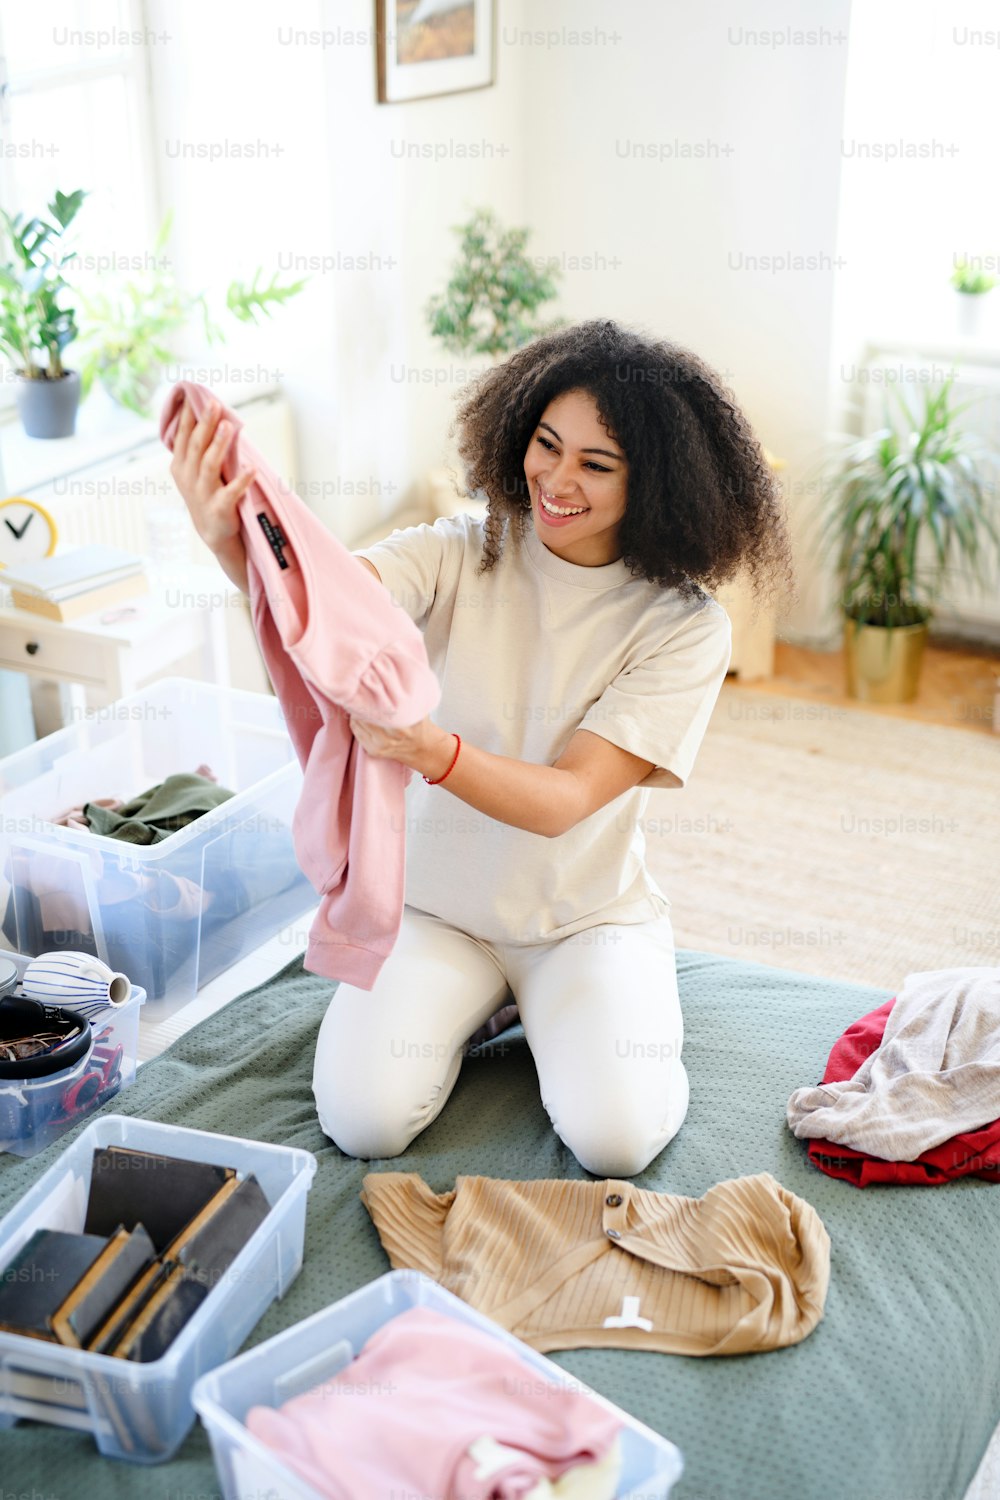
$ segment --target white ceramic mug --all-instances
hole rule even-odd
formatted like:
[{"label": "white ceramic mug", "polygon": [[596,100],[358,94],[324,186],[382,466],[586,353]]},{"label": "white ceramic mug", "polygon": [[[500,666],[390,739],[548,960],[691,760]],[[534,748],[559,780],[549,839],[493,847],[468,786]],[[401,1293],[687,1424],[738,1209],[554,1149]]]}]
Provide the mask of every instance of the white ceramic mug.
[{"label": "white ceramic mug", "polygon": [[100,960],[84,952],[69,950],[59,950],[41,954],[30,961],[23,974],[21,987],[25,995],[52,1005],[63,1007],[88,1017],[109,1006],[122,1006],[131,996],[131,983],[126,974],[113,971]]}]

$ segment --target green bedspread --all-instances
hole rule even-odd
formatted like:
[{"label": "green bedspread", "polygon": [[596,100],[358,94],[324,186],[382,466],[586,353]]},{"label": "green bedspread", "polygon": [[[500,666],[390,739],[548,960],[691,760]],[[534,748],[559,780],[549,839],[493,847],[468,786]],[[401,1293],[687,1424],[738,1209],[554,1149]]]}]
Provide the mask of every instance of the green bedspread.
[{"label": "green bedspread", "polygon": [[[766,1354],[707,1359],[588,1349],[553,1356],[560,1364],[680,1446],[687,1466],[676,1500],[961,1500],[1000,1414],[1000,1194],[995,1186],[970,1180],[935,1188],[855,1188],[814,1171],[784,1123],[784,1105],[792,1088],[819,1080],[831,1043],[848,1024],[887,998],[886,992],[685,951],[678,962],[692,1094],[689,1115],[679,1135],[638,1182],[646,1188],[697,1195],[724,1178],[766,1170],[815,1205],[832,1238],[832,1272],[825,1319],[802,1345]],[[284,1299],[270,1309],[250,1339],[255,1344],[384,1272],[388,1263],[357,1193],[368,1164],[347,1159],[324,1137],[315,1118],[310,1082],[314,1041],[331,985],[303,971],[298,958],[271,981],[234,1001],[142,1069],[134,1086],[105,1107],[115,1112],[302,1147],[316,1154],[320,1165],[308,1203],[304,1267]],[[469,1058],[444,1114],[392,1168],[418,1171],[437,1191],[450,1188],[460,1173],[517,1178],[585,1176],[554,1135],[541,1106],[531,1056],[519,1030]],[[0,1490],[76,1500],[139,1496],[153,1500],[204,1500],[219,1494],[207,1439],[198,1424],[172,1463],[145,1469],[101,1458],[88,1436],[22,1422],[0,1437]],[[0,1213],[6,1212],[73,1134],[29,1162],[3,1158],[0,1167]]]}]

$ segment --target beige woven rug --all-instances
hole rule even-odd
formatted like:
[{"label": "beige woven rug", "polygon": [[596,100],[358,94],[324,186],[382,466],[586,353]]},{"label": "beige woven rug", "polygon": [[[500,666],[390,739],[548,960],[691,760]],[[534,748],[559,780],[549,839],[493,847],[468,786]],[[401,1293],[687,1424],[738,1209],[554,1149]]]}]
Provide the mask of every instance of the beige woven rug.
[{"label": "beige woven rug", "polygon": [[653,791],[646,819],[648,862],[670,900],[676,945],[894,989],[909,972],[958,965],[1000,965],[1000,738],[802,700],[763,695],[726,682],[688,787],[680,791]]}]

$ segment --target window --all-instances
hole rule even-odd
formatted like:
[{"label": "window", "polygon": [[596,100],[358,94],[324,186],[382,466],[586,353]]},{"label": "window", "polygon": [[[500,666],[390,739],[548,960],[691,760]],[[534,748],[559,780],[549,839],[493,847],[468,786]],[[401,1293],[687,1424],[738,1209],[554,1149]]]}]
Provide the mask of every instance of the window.
[{"label": "window", "polygon": [[[57,188],[66,194],[83,187],[89,193],[66,239],[78,254],[77,281],[87,290],[114,269],[143,263],[130,258],[150,256],[159,220],[150,112],[149,56],[159,39],[146,22],[143,0],[47,0],[41,4],[10,4],[0,12],[0,73],[2,121],[0,152],[0,204],[9,214],[43,215]],[[0,406],[13,406],[13,382],[7,365],[0,388]]]}]

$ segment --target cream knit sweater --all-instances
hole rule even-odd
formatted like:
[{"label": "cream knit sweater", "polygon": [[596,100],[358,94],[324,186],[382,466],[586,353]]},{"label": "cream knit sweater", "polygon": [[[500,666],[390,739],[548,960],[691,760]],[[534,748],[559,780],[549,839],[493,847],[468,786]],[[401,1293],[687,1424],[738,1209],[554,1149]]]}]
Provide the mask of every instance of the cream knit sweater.
[{"label": "cream knit sweater", "polygon": [[850,1079],[795,1090],[787,1104],[787,1121],[796,1137],[828,1140],[885,1160],[909,1162],[960,1134],[977,1131],[1000,1118],[1000,965],[921,972],[908,975],[895,1000],[880,1044]]},{"label": "cream knit sweater", "polygon": [[740,1354],[791,1345],[805,1338],[821,1319],[829,1278],[829,1236],[814,1209],[765,1173],[722,1182],[697,1199],[640,1190],[629,1181],[544,1180],[516,1182],[478,1177],[458,1177],[455,1190],[435,1195],[416,1173],[367,1174],[361,1195],[393,1267],[422,1271],[539,1351],[608,1345],[694,1355]]}]

